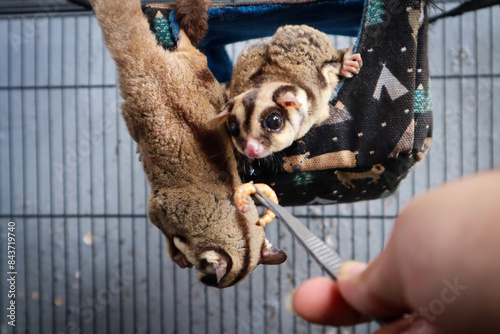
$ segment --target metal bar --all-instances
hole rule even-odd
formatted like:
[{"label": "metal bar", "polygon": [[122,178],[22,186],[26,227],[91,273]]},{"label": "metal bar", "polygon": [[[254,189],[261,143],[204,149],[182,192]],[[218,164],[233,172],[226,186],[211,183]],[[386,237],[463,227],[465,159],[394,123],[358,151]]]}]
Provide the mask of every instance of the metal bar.
[{"label": "metal bar", "polygon": [[[480,132],[479,125],[479,116],[478,118],[479,110],[479,78],[475,77],[476,88],[475,92],[476,98],[476,104],[475,127],[476,128],[475,135],[476,151],[478,156],[474,167],[476,172],[479,170],[479,130]],[[475,40],[475,71],[477,73],[479,73],[479,63],[478,38],[477,39],[478,33],[478,27],[477,12],[474,12],[474,27],[476,39]],[[462,112],[462,126],[464,122],[463,117],[463,109]],[[462,102],[464,97],[462,93]],[[493,58],[492,59],[493,62]]]},{"label": "metal bar", "polygon": [[[321,225],[322,223],[321,230],[321,239],[325,241],[326,243],[326,227],[325,227],[327,222],[324,217],[325,217],[326,213],[325,212],[325,206],[321,206],[321,218],[322,216]],[[326,326],[322,326],[321,332],[322,334],[326,334],[327,327]],[[326,270],[325,272],[324,268],[321,268],[321,275],[324,276],[326,275]]]},{"label": "metal bar", "polygon": [[[80,273],[77,278],[78,286],[78,305],[82,304],[82,273],[81,271],[82,265],[81,228],[82,222],[80,221],[76,230],[77,262]],[[78,45],[79,45],[79,30],[78,18],[75,17],[75,30],[74,34],[75,42],[74,48],[75,56],[74,78],[75,86],[78,82],[78,66],[80,58]],[[76,127],[76,144],[75,148],[78,153],[78,143],[81,137],[81,132],[80,119],[82,112],[80,112],[81,103],[79,91],[75,89],[76,113],[75,117]],[[76,173],[77,179],[75,183],[76,189],[76,195],[77,211],[79,215],[81,212],[81,205],[82,205],[80,184],[81,166],[80,168],[81,160],[79,156],[76,166]],[[78,308],[78,326],[82,330],[83,320],[82,312]]]},{"label": "metal bar", "polygon": [[267,304],[267,297],[268,283],[267,285],[268,277],[268,270],[267,266],[264,266],[263,271],[263,283],[262,281],[263,287],[262,294],[262,299],[264,302],[263,306],[264,312],[263,319],[264,333],[262,334],[267,334],[267,329],[268,325],[267,320],[268,309]]},{"label": "metal bar", "polygon": [[[220,302],[219,307],[219,317],[220,329],[220,333],[224,333],[224,329],[223,313],[224,307],[223,292],[221,289],[219,292],[219,297]],[[251,285],[250,286],[251,288]]]},{"label": "metal bar", "polygon": [[[153,327],[151,323],[151,316],[152,312],[150,300],[151,296],[150,291],[150,263],[149,261],[150,257],[149,248],[147,245],[146,248],[145,253],[146,261],[145,265],[146,269],[146,282],[147,309],[146,307],[147,313],[147,332],[151,332]],[[145,196],[144,197],[144,202],[147,211],[148,196],[147,185],[147,181],[144,176],[143,181],[145,191],[144,192]],[[147,225],[145,232],[145,240],[149,246],[149,229],[150,225]],[[160,297],[162,294],[163,287],[160,283]],[[147,218],[145,220],[146,224],[148,224]],[[161,313],[161,303],[160,305],[160,315]]]},{"label": "metal bar", "polygon": [[[130,157],[131,155],[130,164],[131,181],[132,205],[132,214],[135,214],[136,207],[135,186],[135,175],[133,167],[134,166],[135,154],[134,142],[130,140]],[[138,302],[137,295],[137,281],[138,280],[134,279],[132,289],[133,303],[132,301],[133,323],[134,333],[138,333],[138,329],[137,302]],[[132,219],[132,271],[136,277],[136,236],[135,229],[136,221],[134,217]]]},{"label": "metal bar", "polygon": [[[9,17],[13,16],[28,15],[33,15],[45,13],[45,11],[38,6],[32,6],[28,7],[25,7],[21,10],[14,8],[0,8],[1,13],[0,17],[5,16],[9,16]],[[69,7],[60,8],[57,13],[60,14],[64,12],[74,14],[80,10],[77,6],[70,6],[72,7],[67,6]]]},{"label": "metal bar", "polygon": [[67,89],[73,90],[80,89],[88,89],[111,88],[117,88],[117,84],[108,85],[104,84],[100,85],[90,85],[92,84],[84,85],[80,85],[76,84],[74,85],[34,85],[30,86],[26,85],[8,86],[0,86],[0,90],[6,90],[10,91],[17,90],[25,91],[30,90],[37,90],[62,89],[60,90]]},{"label": "metal bar", "polygon": [[[446,79],[443,83],[443,94],[444,100],[443,111],[443,137],[446,138],[447,136],[447,121],[446,117],[447,109],[447,83]],[[444,170],[444,181],[447,181],[447,171],[448,167],[447,158],[448,158],[447,151],[447,146],[446,141],[443,146],[444,152],[444,162],[443,166]],[[443,28],[443,41],[442,39],[443,50],[447,50],[446,28],[447,26],[445,21],[442,22]],[[446,64],[446,56],[447,56],[445,52],[442,53],[443,59],[443,64]],[[447,68],[445,65],[443,68],[444,75],[446,76],[447,72]]]},{"label": "metal bar", "polygon": [[[11,197],[10,200],[10,213],[14,212],[14,207],[13,203],[12,194],[14,194],[13,177],[13,166],[12,168],[13,158],[12,156],[13,152],[13,136],[11,128],[12,126],[12,117],[11,113],[13,112],[12,107],[12,98],[9,93],[7,97],[8,99],[8,122],[9,128],[8,126],[9,136],[9,150],[8,155],[10,164],[9,165],[9,193]],[[8,65],[7,72],[7,81],[10,85],[12,76],[11,72],[12,68],[10,52],[11,48],[11,40],[9,37],[8,41],[7,60]],[[11,36],[11,20],[8,21],[7,28],[7,36]],[[9,217],[8,219],[14,219]]]},{"label": "metal bar", "polygon": [[[293,255],[292,262],[293,273],[292,276],[292,285],[295,287],[297,285],[296,278],[296,270],[297,266],[296,255],[297,254],[296,249],[295,243],[293,237],[291,246],[292,250],[292,257]],[[297,317],[293,317],[293,332],[297,334]],[[297,217],[295,212],[295,208],[292,208],[292,213]]]},{"label": "metal bar", "polygon": [[94,13],[90,11],[79,11],[69,10],[56,12],[48,11],[42,11],[32,11],[28,13],[8,12],[0,11],[0,19],[29,19],[35,17],[47,17],[51,18],[62,17],[73,17],[90,16],[94,16]]},{"label": "metal bar", "polygon": [[[27,221],[25,218],[22,225],[23,241],[25,248],[23,249],[24,257],[24,263],[25,267],[24,272],[24,289],[25,293],[24,298],[24,306],[26,326],[27,331],[30,327],[30,310],[29,301],[27,296],[28,292],[28,279],[29,275],[26,275],[26,265],[28,262],[28,257],[26,249],[27,241],[27,236],[26,229]],[[21,125],[22,147],[22,159],[23,165],[26,165],[27,160],[26,153],[26,124],[25,95],[25,91],[21,91],[21,102],[20,100],[21,108]],[[23,179],[22,183],[23,193],[23,197],[22,195],[23,203],[22,207],[23,215],[26,211],[26,206],[23,204],[26,203],[27,173],[26,167],[22,170]],[[22,83],[25,79],[24,74],[24,55],[25,43],[20,43],[20,57],[21,61],[20,72],[20,79]],[[24,36],[24,23],[21,21],[21,36]]]},{"label": "metal bar", "polygon": [[[354,217],[351,217],[350,221],[351,221],[351,241],[350,239],[351,245],[351,259],[356,259],[356,255],[355,238],[355,222]],[[340,257],[338,259],[338,265],[335,277],[333,278],[336,280],[338,276],[341,264]],[[351,216],[354,214],[354,207],[351,203],[349,206],[350,206]],[[357,326],[356,326],[352,328],[352,334],[356,334],[357,330]]]},{"label": "metal bar", "polygon": [[[147,214],[123,214],[119,213],[111,214],[106,213],[100,214],[85,214],[71,213],[63,214],[65,213],[57,214],[58,213],[50,214],[26,214],[18,213],[20,214],[13,213],[15,214],[0,214],[0,219],[17,218],[36,218],[41,219],[46,218],[51,219],[62,218],[60,219],[81,218],[103,218],[107,219],[116,218],[124,218],[147,219]],[[326,214],[323,218],[332,219],[336,218],[339,219],[348,219],[352,218],[361,219],[393,219],[397,218],[397,215],[370,215],[356,215],[352,216],[348,215],[330,215]],[[305,219],[309,217],[304,214],[298,214],[294,217],[301,219]]]},{"label": "metal bar", "polygon": [[[459,174],[462,175],[464,174],[464,146],[463,142],[464,124],[463,118],[464,120],[463,94],[460,94],[459,105],[460,113],[460,117],[461,123],[459,127],[459,136],[461,139],[458,144],[459,148],[459,155],[460,165]],[[463,21],[462,16],[459,17],[460,26],[459,33],[460,47],[461,53],[464,49],[463,30]],[[460,76],[462,76],[464,72],[463,59],[460,59],[459,66]],[[459,91],[463,93],[463,88],[464,86],[463,81],[463,77],[459,77]]]},{"label": "metal bar", "polygon": [[[41,176],[41,168],[42,163],[40,159],[40,152],[41,140],[39,137],[40,132],[39,125],[40,121],[39,116],[39,91],[36,91],[34,99],[35,111],[35,116],[34,120],[36,125],[35,130],[35,138],[37,138],[36,149],[36,161],[37,169],[36,167],[37,211],[41,213],[41,188],[40,184]],[[42,285],[42,275],[41,268],[42,268],[41,236],[39,224],[37,221],[36,227],[38,262],[37,272],[38,270],[38,287],[39,291],[38,308],[39,309],[38,314],[39,330],[42,331],[42,319],[44,318],[42,313],[44,309],[42,306],[42,300],[44,295],[44,291]],[[38,40],[34,41],[35,66],[36,68],[36,62],[39,58]],[[35,67],[34,73],[34,84],[38,85],[38,71]],[[35,17],[35,26],[37,26],[37,20]]]},{"label": "metal bar", "polygon": [[[0,237],[0,250],[7,249],[8,235],[6,239],[5,234],[1,232]],[[7,186],[4,185],[3,178],[1,175],[7,175],[7,173],[4,169],[2,164],[0,162],[0,189],[7,189]],[[7,293],[3,293],[0,297],[0,308],[3,310],[7,309],[7,304],[4,302],[9,299],[7,299]],[[8,261],[5,257],[0,257],[0,269],[2,272],[6,272]],[[0,279],[0,291],[8,291],[6,288],[6,283],[4,283],[5,279]],[[3,153],[3,145],[2,141],[6,139],[0,139],[0,161],[4,160]],[[3,193],[0,193],[0,197],[3,203]],[[0,320],[0,326],[2,326],[5,320]],[[10,124],[7,124],[7,129],[10,129]],[[1,118],[5,117],[2,114],[0,117]],[[0,210],[4,209],[0,205]],[[9,110],[6,110],[8,115]],[[6,242],[4,244],[4,237]],[[0,22],[1,25],[4,22]],[[7,255],[10,253],[6,253]],[[7,62],[8,65],[8,59]]]},{"label": "metal bar", "polygon": [[[492,77],[490,88],[490,123],[491,149],[490,166],[491,168],[495,167],[495,131],[494,133],[495,110],[494,106],[496,105],[494,99],[494,80]],[[494,32],[494,17],[493,8],[489,8],[490,20],[490,46],[491,44],[490,57],[491,61],[489,69],[491,74],[494,72],[494,64],[495,60],[494,55],[495,55]]]},{"label": "metal bar", "polygon": [[[278,266],[278,297],[278,301],[282,301],[283,300],[282,295],[282,287],[281,270],[281,266]],[[278,324],[278,332],[282,334],[282,304],[284,304],[280,302],[278,305],[277,315],[278,314],[277,320]],[[281,224],[277,224],[277,241],[278,249],[281,249]]]},{"label": "metal bar", "polygon": [[[109,226],[108,224],[108,220],[105,216],[104,221],[104,250],[105,275],[105,287],[106,291],[110,291],[110,286],[109,282],[110,278],[109,271],[110,266],[109,261],[109,245],[108,230]],[[103,161],[104,175],[106,178],[106,172],[109,168],[107,164],[107,157],[109,153],[107,149],[108,145],[107,146],[108,136],[104,134],[103,137]],[[106,117],[106,89],[102,86],[102,128],[105,129]],[[110,303],[106,303],[105,307],[106,313],[106,333],[111,333],[110,316]],[[104,83],[106,79],[105,62],[106,49],[102,46],[102,66],[101,71],[102,75],[101,82]],[[104,201],[107,202],[108,196],[108,184],[106,181],[103,183]],[[107,203],[104,207],[104,212],[106,215],[108,208]]]},{"label": "metal bar", "polygon": [[[193,334],[193,308],[192,301],[193,297],[192,290],[192,275],[188,275],[188,294],[189,298],[188,303],[188,307],[189,327],[189,334]],[[221,333],[223,333],[223,330],[221,330]],[[222,290],[221,292],[221,297],[222,295]]]},{"label": "metal bar", "polygon": [[[159,273],[160,273],[159,277],[160,281],[160,327],[161,333],[166,333],[165,323],[164,310],[164,306],[163,308],[164,303],[163,298],[164,294],[163,287],[164,278],[163,274],[164,268],[164,261],[163,257],[164,251],[165,250],[161,249],[159,258],[160,264],[160,269]],[[158,233],[159,241],[159,246],[163,245],[162,243],[163,237],[161,233]],[[206,307],[205,312],[208,313],[208,307]],[[207,297],[206,290],[205,291],[205,297]],[[208,305],[208,303],[205,304]],[[175,274],[174,277],[175,279]]]},{"label": "metal bar", "polygon": [[[63,224],[63,228],[64,244],[63,248],[64,250],[64,286],[64,300],[67,304],[69,295],[68,278],[68,257],[69,257],[67,244],[68,236],[68,231],[67,224]],[[66,213],[67,211],[67,198],[66,194],[67,184],[67,177],[65,171],[67,164],[66,152],[63,148],[62,152],[63,156],[63,184],[62,188],[63,194],[63,212]],[[61,106],[62,110],[61,114],[63,127],[66,127],[66,113],[63,112],[64,107],[66,104],[66,95],[63,91],[61,94]],[[64,24],[64,20],[61,20],[61,50],[66,38],[66,34]],[[64,60],[65,56],[64,52],[61,58],[62,62],[61,67],[61,82],[63,82],[65,68],[65,64]],[[69,310],[66,303],[64,315],[64,324],[68,323],[69,314]],[[62,132],[62,148],[66,147],[66,135],[64,129]]]},{"label": "metal bar", "polygon": [[[122,251],[121,247],[122,233],[122,219],[119,219],[118,226],[118,265],[119,275],[121,276],[123,272],[122,263]],[[119,300],[120,298],[119,307],[119,332],[121,333],[123,330],[123,289],[119,289]],[[121,166],[118,156],[116,160],[117,166],[117,174],[120,178],[121,174],[120,168]],[[119,212],[122,209],[121,196],[117,196],[118,208]],[[121,187],[121,183],[118,178],[117,187],[117,194],[122,194]],[[117,137],[116,139],[118,144],[120,141],[120,132],[117,126]],[[116,124],[119,124],[120,120],[120,116],[119,113],[116,113]],[[119,99],[118,94],[120,94],[116,90],[115,95],[116,101],[120,100]]]}]

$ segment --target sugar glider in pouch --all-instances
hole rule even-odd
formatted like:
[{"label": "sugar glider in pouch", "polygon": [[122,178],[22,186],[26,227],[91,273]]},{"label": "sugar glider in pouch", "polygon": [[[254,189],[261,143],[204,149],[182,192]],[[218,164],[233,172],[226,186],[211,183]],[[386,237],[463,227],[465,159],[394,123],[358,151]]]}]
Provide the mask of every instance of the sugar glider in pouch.
[{"label": "sugar glider in pouch", "polygon": [[[208,69],[206,57],[191,44],[189,34],[193,40],[203,35],[207,22],[196,23],[196,20],[206,20],[206,16],[198,13],[206,12],[207,1],[180,1],[178,6],[200,6],[201,11],[178,10],[181,29],[176,51],[167,51],[158,45],[141,10],[140,0],[90,0],[94,9],[103,32],[106,45],[117,65],[119,85],[124,102],[121,107],[123,116],[131,136],[137,144],[142,156],[142,164],[151,189],[148,204],[148,218],[165,234],[171,259],[181,267],[195,267],[200,281],[207,285],[222,288],[237,284],[259,264],[280,264],[286,259],[286,254],[266,242],[265,233],[262,227],[257,226],[258,214],[253,201],[245,215],[235,208],[233,198],[234,188],[241,185],[229,136],[224,129],[211,127],[207,123],[223,109],[226,100],[224,91]],[[197,17],[190,17],[189,12]]]},{"label": "sugar glider in pouch", "polygon": [[352,53],[352,48],[337,51],[327,35],[313,28],[303,25],[288,25],[278,29],[271,39],[252,43],[247,46],[239,57],[233,71],[230,90],[231,99],[224,110],[212,123],[219,124],[226,122],[230,136],[239,152],[251,158],[262,158],[289,147],[293,142],[306,134],[313,125],[323,122],[329,115],[329,101],[342,76],[349,78],[358,73],[362,65],[361,55]]}]

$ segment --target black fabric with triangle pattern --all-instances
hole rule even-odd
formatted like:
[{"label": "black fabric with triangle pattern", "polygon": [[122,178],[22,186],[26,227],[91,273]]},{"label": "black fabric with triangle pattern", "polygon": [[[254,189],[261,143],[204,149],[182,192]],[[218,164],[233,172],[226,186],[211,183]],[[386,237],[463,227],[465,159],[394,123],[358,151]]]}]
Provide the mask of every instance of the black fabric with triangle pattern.
[{"label": "black fabric with triangle pattern", "polygon": [[[428,63],[427,36],[427,13],[424,1],[366,0],[358,9],[362,24],[356,47],[363,60],[363,69],[353,78],[340,83],[337,96],[331,101],[330,118],[313,129],[290,147],[279,153],[272,159],[254,160],[241,165],[243,181],[263,182],[271,185],[276,192],[282,205],[293,205],[342,203],[386,197],[394,193],[413,165],[425,156],[432,140],[432,112]],[[144,11],[160,43],[166,48],[172,48],[177,31],[170,7],[144,6]],[[286,8],[278,8],[280,17],[294,17],[285,12],[295,6],[335,4],[339,1],[295,1],[248,4],[248,8],[273,8],[277,4],[286,4]],[[207,44],[202,47],[209,58],[209,64],[217,77],[227,77],[229,70],[223,68],[228,56]],[[221,15],[222,5],[217,5],[216,13],[209,14],[211,19],[227,24],[227,30],[232,29],[230,20]],[[295,24],[304,23],[328,33],[334,30],[346,30],[346,24],[337,25],[331,30],[316,26],[308,19],[303,22],[287,22]],[[235,8],[248,17],[263,15],[238,4]],[[351,7],[346,7],[351,14],[360,1],[351,1]],[[338,13],[333,11],[332,22],[336,20]],[[276,21],[266,15],[266,22]],[[266,34],[261,28],[256,34]]]}]

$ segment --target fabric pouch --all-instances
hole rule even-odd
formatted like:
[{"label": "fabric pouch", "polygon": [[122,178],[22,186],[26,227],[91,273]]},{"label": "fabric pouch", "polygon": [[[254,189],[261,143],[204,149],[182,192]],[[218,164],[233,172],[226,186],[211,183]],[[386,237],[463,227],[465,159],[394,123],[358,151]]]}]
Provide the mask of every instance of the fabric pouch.
[{"label": "fabric pouch", "polygon": [[[271,36],[279,26],[287,24],[306,24],[326,33],[358,37],[354,49],[362,55],[363,66],[359,74],[348,80],[343,79],[330,103],[330,118],[314,127],[303,137],[273,158],[247,161],[241,166],[243,180],[267,183],[275,190],[282,205],[293,205],[343,203],[386,197],[394,193],[415,163],[423,159],[429,148],[432,138],[432,109],[429,74],[427,36],[428,29],[426,5],[424,1],[371,0],[318,1],[296,0],[214,5],[209,11],[209,32],[199,47],[207,56],[210,69],[220,82],[230,81],[232,67],[225,46],[235,42]],[[144,5],[143,10],[160,44],[167,49],[174,49],[179,28],[175,18],[175,9],[168,4]]]}]

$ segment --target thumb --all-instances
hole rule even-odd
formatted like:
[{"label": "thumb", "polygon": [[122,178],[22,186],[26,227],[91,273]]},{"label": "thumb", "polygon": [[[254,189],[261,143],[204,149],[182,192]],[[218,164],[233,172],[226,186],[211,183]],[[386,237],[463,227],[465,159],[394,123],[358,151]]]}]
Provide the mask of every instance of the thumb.
[{"label": "thumb", "polygon": [[373,317],[388,318],[392,318],[401,316],[408,311],[404,299],[400,283],[398,279],[399,275],[394,275],[394,270],[390,270],[386,265],[384,257],[379,257],[369,264],[353,261],[347,261],[341,266],[337,282],[338,290],[344,299],[349,305],[362,314]]}]

